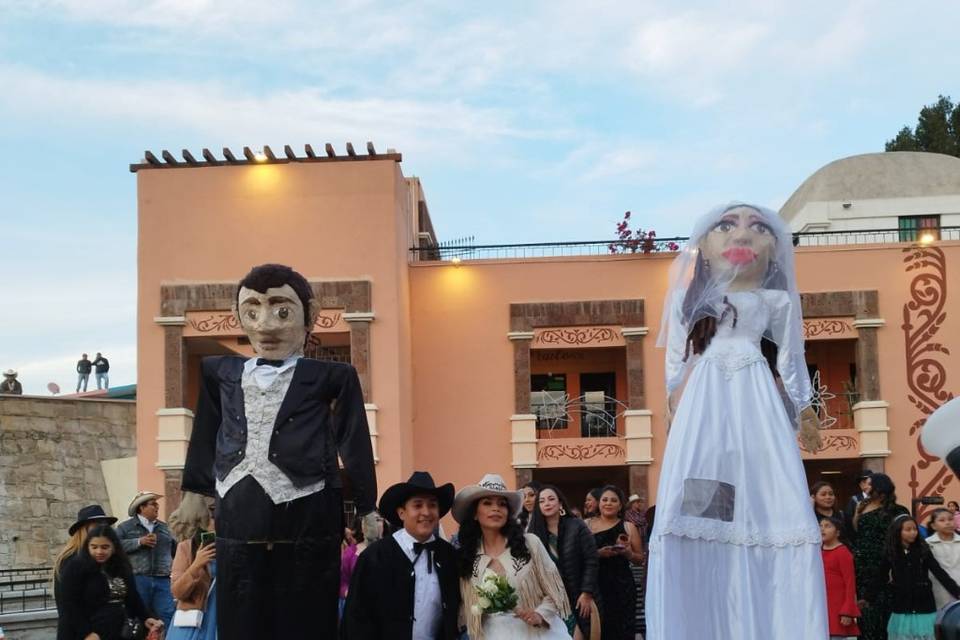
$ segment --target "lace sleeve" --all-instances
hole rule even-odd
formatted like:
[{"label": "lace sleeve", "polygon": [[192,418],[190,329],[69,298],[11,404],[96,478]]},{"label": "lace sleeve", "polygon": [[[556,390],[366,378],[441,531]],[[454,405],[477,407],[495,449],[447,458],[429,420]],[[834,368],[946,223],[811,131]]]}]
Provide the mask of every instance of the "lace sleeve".
[{"label": "lace sleeve", "polygon": [[771,306],[771,325],[769,329],[770,336],[778,346],[777,367],[784,389],[795,410],[789,414],[799,416],[800,412],[812,403],[813,392],[804,354],[802,312],[798,296],[782,291],[769,291],[768,301]]},{"label": "lace sleeve", "polygon": [[681,307],[684,295],[680,294],[672,296],[667,328],[665,363],[666,382],[667,394],[671,393],[683,383],[688,363],[684,361],[684,357],[686,349],[687,332],[682,319]]}]

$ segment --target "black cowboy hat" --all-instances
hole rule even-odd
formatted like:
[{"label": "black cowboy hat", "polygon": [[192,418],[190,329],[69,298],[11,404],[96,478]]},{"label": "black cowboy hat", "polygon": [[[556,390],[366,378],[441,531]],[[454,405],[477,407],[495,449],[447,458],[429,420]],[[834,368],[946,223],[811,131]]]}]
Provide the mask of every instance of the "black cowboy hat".
[{"label": "black cowboy hat", "polygon": [[403,525],[397,514],[397,509],[403,506],[409,498],[419,495],[430,495],[437,498],[439,505],[439,514],[441,518],[448,513],[453,503],[455,491],[454,485],[450,483],[437,487],[431,475],[427,472],[415,471],[407,482],[393,485],[384,492],[380,500],[378,510],[382,517],[395,527],[402,529]]},{"label": "black cowboy hat", "polygon": [[69,535],[73,535],[78,528],[92,522],[97,522],[105,524],[112,525],[117,522],[117,518],[106,515],[102,507],[98,504],[94,504],[83,507],[79,510],[77,516],[77,522],[71,525],[68,531]]}]

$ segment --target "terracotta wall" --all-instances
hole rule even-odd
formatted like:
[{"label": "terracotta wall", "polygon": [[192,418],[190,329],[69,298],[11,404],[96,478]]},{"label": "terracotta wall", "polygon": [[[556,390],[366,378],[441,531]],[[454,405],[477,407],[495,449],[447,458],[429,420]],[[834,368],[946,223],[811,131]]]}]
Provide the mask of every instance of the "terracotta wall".
[{"label": "terracotta wall", "polygon": [[[411,266],[416,427],[414,441],[416,467],[431,469],[437,478],[460,485],[475,481],[488,470],[512,479],[509,418],[513,411],[513,350],[509,338],[509,303],[643,297],[650,333],[645,339],[646,396],[653,416],[655,462],[650,473],[651,489],[655,490],[664,443],[662,350],[654,348],[670,256],[629,256],[517,261],[475,261],[459,265],[421,263]],[[909,342],[903,327],[905,309],[917,324],[926,310],[935,309],[947,292],[947,283],[960,281],[960,243],[944,243],[938,248],[927,249],[915,259],[900,246],[806,249],[798,251],[799,286],[805,292],[878,289],[883,326],[878,331],[881,397],[890,404],[889,415],[891,454],[885,465],[897,483],[901,502],[908,505],[912,492],[934,493],[946,477],[939,462],[923,465],[913,424],[924,415],[910,397],[923,404],[945,401],[947,392],[960,386],[949,374],[958,357],[934,350],[916,354],[926,346],[942,343],[949,348],[960,333],[960,313],[951,313],[948,298],[939,331],[930,337],[914,329]],[[955,481],[947,486],[947,495],[960,498],[960,488]]]},{"label": "terracotta wall", "polygon": [[379,407],[381,476],[393,479],[405,472],[404,461],[412,455],[405,449],[399,425],[410,425],[410,404],[398,379],[409,379],[409,347],[403,347],[407,313],[403,308],[406,275],[405,202],[406,182],[397,163],[387,160],[325,163],[319,171],[316,165],[296,164],[180,169],[155,169],[138,171],[139,238],[138,243],[138,398],[139,484],[144,487],[163,487],[162,474],[156,468],[156,411],[163,406],[163,331],[152,319],[160,314],[160,283],[222,281],[235,282],[253,266],[265,262],[289,263],[311,279],[372,280],[374,319],[371,328],[373,402]]}]

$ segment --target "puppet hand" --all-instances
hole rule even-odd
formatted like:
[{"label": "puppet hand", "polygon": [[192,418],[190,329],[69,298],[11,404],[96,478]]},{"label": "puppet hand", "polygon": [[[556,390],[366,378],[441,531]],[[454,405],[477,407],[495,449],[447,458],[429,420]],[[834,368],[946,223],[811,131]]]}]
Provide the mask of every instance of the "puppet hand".
[{"label": "puppet hand", "polygon": [[380,514],[375,509],[362,517],[362,528],[366,531],[375,531],[379,529],[381,520]]},{"label": "puppet hand", "polygon": [[815,410],[811,407],[806,407],[801,413],[800,417],[799,436],[801,442],[804,448],[811,453],[815,453],[821,448],[822,443],[819,431],[820,423],[819,418]]}]

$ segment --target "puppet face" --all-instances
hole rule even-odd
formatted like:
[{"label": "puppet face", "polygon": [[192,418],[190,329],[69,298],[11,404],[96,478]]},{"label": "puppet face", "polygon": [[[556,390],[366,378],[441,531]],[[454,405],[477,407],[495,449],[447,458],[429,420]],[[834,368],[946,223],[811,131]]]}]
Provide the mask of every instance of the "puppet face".
[{"label": "puppet face", "polygon": [[737,207],[726,212],[702,239],[699,246],[704,259],[709,260],[711,277],[719,281],[740,287],[755,288],[761,284],[776,249],[776,238],[772,229],[766,222],[760,213],[750,207]]},{"label": "puppet face", "polygon": [[245,287],[240,289],[238,297],[238,313],[241,325],[257,355],[269,359],[283,359],[302,351],[308,331],[304,324],[305,309],[290,284],[279,287],[269,288],[264,294]]}]

